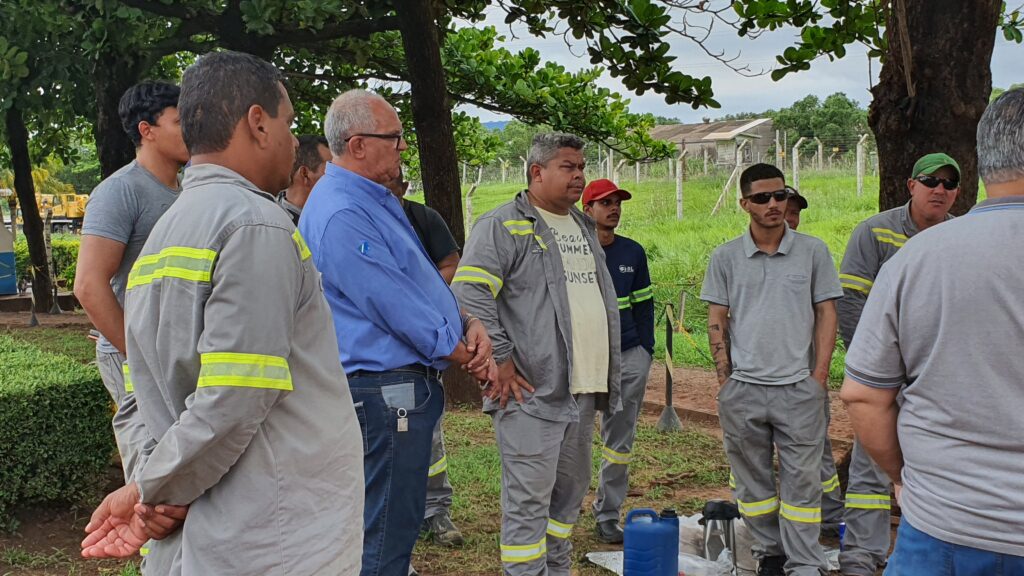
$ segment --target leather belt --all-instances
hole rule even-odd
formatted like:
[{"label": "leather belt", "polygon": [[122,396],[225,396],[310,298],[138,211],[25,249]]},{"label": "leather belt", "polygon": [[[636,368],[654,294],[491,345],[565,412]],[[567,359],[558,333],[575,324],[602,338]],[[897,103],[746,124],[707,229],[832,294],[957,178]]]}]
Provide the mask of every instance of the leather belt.
[{"label": "leather belt", "polygon": [[440,380],[441,374],[440,370],[420,364],[411,364],[383,371],[357,370],[346,375],[349,378],[373,377],[396,372],[407,372],[425,376],[429,378]]}]

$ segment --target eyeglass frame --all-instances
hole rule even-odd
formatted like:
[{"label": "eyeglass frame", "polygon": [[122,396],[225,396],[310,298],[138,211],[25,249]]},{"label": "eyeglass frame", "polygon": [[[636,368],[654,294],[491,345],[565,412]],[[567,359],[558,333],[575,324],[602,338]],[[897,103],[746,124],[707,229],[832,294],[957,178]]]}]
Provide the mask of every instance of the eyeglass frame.
[{"label": "eyeglass frame", "polygon": [[343,142],[347,143],[352,139],[356,137],[362,137],[382,139],[395,139],[396,143],[395,150],[398,150],[402,142],[405,138],[404,131],[397,134],[364,133],[360,133],[354,134],[343,140]]}]

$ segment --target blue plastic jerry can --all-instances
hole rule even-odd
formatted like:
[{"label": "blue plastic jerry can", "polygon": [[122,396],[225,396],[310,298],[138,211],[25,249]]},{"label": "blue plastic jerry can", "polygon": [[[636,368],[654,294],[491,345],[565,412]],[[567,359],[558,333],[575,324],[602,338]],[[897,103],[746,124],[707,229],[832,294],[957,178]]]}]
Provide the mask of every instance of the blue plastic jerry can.
[{"label": "blue plastic jerry can", "polygon": [[666,511],[660,516],[653,509],[636,509],[627,514],[624,532],[624,576],[678,576],[678,520],[674,512]]}]

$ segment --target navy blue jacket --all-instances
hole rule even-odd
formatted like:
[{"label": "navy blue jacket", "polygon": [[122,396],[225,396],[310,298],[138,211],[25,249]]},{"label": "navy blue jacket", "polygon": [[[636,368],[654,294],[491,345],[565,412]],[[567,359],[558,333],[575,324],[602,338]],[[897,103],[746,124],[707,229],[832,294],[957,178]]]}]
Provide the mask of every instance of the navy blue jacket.
[{"label": "navy blue jacket", "polygon": [[621,349],[625,351],[638,345],[642,346],[653,355],[654,345],[654,299],[646,255],[642,246],[629,238],[615,235],[612,243],[603,247],[608,268],[612,278],[616,293],[620,315]]}]

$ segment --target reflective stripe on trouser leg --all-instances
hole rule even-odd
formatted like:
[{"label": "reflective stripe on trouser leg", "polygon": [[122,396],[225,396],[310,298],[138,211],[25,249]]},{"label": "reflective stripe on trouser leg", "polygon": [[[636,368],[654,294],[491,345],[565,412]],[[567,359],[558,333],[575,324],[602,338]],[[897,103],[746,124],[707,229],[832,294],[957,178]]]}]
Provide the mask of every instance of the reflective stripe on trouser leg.
[{"label": "reflective stripe on trouser leg", "polygon": [[729,379],[719,392],[719,412],[725,447],[735,485],[734,491],[739,507],[753,539],[752,553],[756,560],[770,555],[783,555],[779,530],[778,505],[773,462],[772,430],[768,422],[767,401],[768,387],[749,384]]},{"label": "reflective stripe on trouser leg", "polygon": [[442,428],[443,414],[433,432],[431,448],[431,465],[428,471],[425,519],[450,510],[452,502],[453,490],[447,476],[447,460]]},{"label": "reflective stripe on trouser leg", "polygon": [[827,393],[819,383],[809,377],[794,384],[776,387],[776,392],[769,400],[769,408],[779,460],[780,480],[780,530],[783,548],[787,556],[786,573],[798,576],[817,576],[828,572],[828,565],[819,541],[820,533],[822,486],[820,470],[826,427],[823,406]]},{"label": "reflective stripe on trouser leg", "polygon": [[619,520],[622,506],[628,491],[628,476],[635,436],[636,425],[641,408],[652,357],[642,346],[636,346],[623,352],[621,383],[622,410],[612,415],[602,414],[601,435],[603,447],[598,486],[592,509],[597,521]]},{"label": "reflective stripe on trouser leg", "polygon": [[822,499],[821,503],[822,513],[822,523],[836,525],[843,520],[843,503],[842,494],[833,456],[831,443],[828,434],[828,427],[831,419],[830,414],[830,406],[828,397],[826,396],[824,407],[826,419],[824,441],[821,462]]},{"label": "reflective stripe on trouser leg", "polygon": [[575,397],[579,410],[579,422],[569,424],[559,450],[556,477],[551,494],[547,535],[547,573],[551,576],[570,576],[572,543],[565,534],[567,526],[571,535],[571,527],[576,523],[584,497],[589,490],[592,464],[591,455],[594,432],[594,394],[580,394]]},{"label": "reflective stripe on trouser leg", "polygon": [[544,573],[548,550],[548,539],[547,535],[549,511],[559,458],[559,450],[568,429],[568,423],[547,421],[527,414],[511,401],[507,409],[496,411],[493,415],[496,438],[501,457],[502,475],[502,491],[501,495],[502,521],[500,544],[504,574],[511,576],[534,575]]},{"label": "reflective stripe on trouser leg", "polygon": [[889,502],[890,480],[874,462],[860,444],[855,439],[851,461],[844,517],[846,524],[843,550],[840,554],[840,566],[844,573],[854,575],[872,575],[886,559],[890,544],[890,517]]}]

